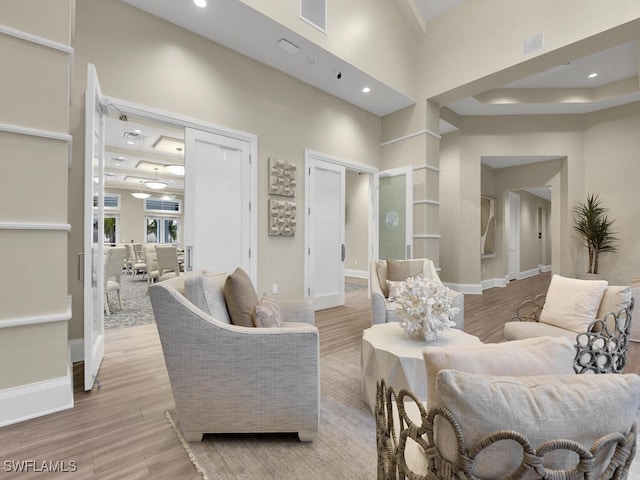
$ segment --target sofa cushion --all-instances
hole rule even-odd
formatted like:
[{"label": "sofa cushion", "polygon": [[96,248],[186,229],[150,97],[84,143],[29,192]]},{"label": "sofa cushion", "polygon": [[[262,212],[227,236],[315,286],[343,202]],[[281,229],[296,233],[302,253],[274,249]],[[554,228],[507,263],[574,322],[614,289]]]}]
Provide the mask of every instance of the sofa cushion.
[{"label": "sofa cushion", "polygon": [[387,260],[376,260],[376,271],[378,278],[378,283],[383,294],[386,299],[389,294],[388,290],[387,281]]},{"label": "sofa cushion", "polygon": [[605,290],[603,297],[600,304],[596,318],[602,319],[610,312],[617,314],[621,309],[629,307],[631,301],[632,295],[631,287],[627,286],[608,286]]},{"label": "sofa cushion", "polygon": [[568,339],[572,344],[576,343],[578,333],[545,323],[530,321],[509,321],[505,323],[503,332],[504,336],[507,341],[527,339],[534,337],[548,336],[555,337],[563,337]]},{"label": "sofa cushion", "polygon": [[427,390],[427,404],[430,408],[435,405],[436,389],[436,380],[438,372],[445,369],[454,369],[465,372],[492,375],[515,375],[574,374],[573,363],[576,351],[572,342],[563,337],[539,337],[508,342],[471,345],[427,346],[423,352],[426,370]]},{"label": "sofa cushion", "polygon": [[[616,375],[552,375],[517,377],[491,376],[461,372],[454,370],[443,370],[438,374],[436,404],[449,409],[460,423],[467,448],[471,447],[485,435],[503,429],[512,430],[523,434],[535,449],[549,439],[570,439],[578,442],[588,449],[599,437],[613,432],[628,433],[635,419],[640,403],[640,377],[634,374]],[[514,441],[502,440],[485,449],[477,458],[472,473],[479,478],[507,478],[522,460],[522,447]],[[457,446],[453,432],[440,417],[436,423],[436,442],[441,453],[449,460],[455,459]],[[545,455],[545,466],[556,469],[569,468],[577,463],[576,453],[561,450]],[[598,455],[598,459],[610,457],[613,446],[608,446]],[[601,472],[595,472],[593,478],[598,478]]]},{"label": "sofa cushion", "polygon": [[241,268],[237,268],[232,274],[227,277],[224,288],[224,295],[232,325],[254,327],[253,315],[255,307],[258,303],[258,297],[252,282],[248,275]]},{"label": "sofa cushion", "polygon": [[282,317],[281,308],[274,298],[264,295],[260,301],[255,307],[253,319],[256,327],[263,327],[267,328],[272,327],[280,327],[282,322]]},{"label": "sofa cushion", "polygon": [[557,275],[553,275],[540,316],[540,321],[579,333],[586,331],[590,323],[595,319],[608,282],[601,280],[585,280],[568,278]]},{"label": "sofa cushion", "polygon": [[227,324],[231,323],[226,304],[224,294],[224,287],[227,275],[222,273],[211,273],[186,277],[184,283],[184,294],[187,299],[197,307],[213,317]]}]

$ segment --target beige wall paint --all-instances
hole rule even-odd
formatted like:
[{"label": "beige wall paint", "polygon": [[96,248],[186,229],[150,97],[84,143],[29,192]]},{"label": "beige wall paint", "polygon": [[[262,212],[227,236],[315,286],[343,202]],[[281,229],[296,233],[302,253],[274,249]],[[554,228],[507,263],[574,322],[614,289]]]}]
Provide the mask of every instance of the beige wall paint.
[{"label": "beige wall paint", "polygon": [[[0,213],[0,223],[5,225],[0,231],[0,263],[5,274],[0,282],[2,297],[0,327],[0,389],[17,388],[11,395],[19,395],[31,404],[25,410],[41,408],[51,399],[45,398],[40,404],[28,395],[34,390],[20,388],[38,382],[45,382],[35,387],[45,396],[50,385],[47,381],[67,376],[69,370],[67,321],[40,322],[45,317],[64,318],[68,310],[67,269],[67,197],[68,147],[66,141],[47,139],[24,134],[0,133],[0,200],[4,206]],[[68,134],[69,70],[69,54],[0,33],[0,58],[2,66],[0,97],[0,123],[20,128],[45,130],[57,134]],[[72,2],[68,0],[43,1],[39,0],[7,0],[0,3],[0,23],[27,33],[68,45],[71,35]],[[14,224],[26,224],[24,229]]]},{"label": "beige wall paint", "polygon": [[[611,218],[615,220],[614,227],[619,236],[618,252],[603,254],[600,258],[600,271],[613,284],[628,284],[632,278],[640,274],[640,171],[638,156],[640,149],[640,102],[588,115],[586,120],[585,139],[585,161],[586,169],[584,193],[580,201],[584,203],[587,193],[597,193]],[[586,269],[586,261],[580,265]]]},{"label": "beige wall paint", "polygon": [[538,225],[539,207],[550,214],[551,210],[551,203],[524,190],[517,190],[516,193],[520,195],[520,272],[527,272],[536,270],[542,265],[548,265],[541,263],[541,253],[543,250],[543,242],[547,239],[538,239]]},{"label": "beige wall paint", "polygon": [[243,0],[244,3],[313,42],[338,57],[409,97],[413,99],[416,88],[416,64],[417,38],[395,1],[383,0],[358,0],[327,2],[327,29],[326,34],[299,18],[300,4],[299,0],[276,0],[267,2],[263,0]]},{"label": "beige wall paint", "polygon": [[[578,9],[574,0],[541,0],[534,2],[515,2],[511,0],[483,0],[463,3],[430,22],[418,52],[418,84],[421,88],[417,98],[439,98],[441,106],[456,100],[547,69],[572,59],[636,38],[640,19],[640,3],[634,0],[619,0],[613,9],[610,4],[601,0],[583,0]],[[544,34],[544,48],[527,54],[523,50],[523,40],[539,33]]]},{"label": "beige wall paint", "polygon": [[[638,225],[634,208],[638,201],[638,174],[635,165],[639,143],[637,132],[640,125],[640,102],[584,116],[553,116],[464,118],[459,132],[445,135],[441,143],[441,225],[443,238],[441,262],[458,265],[457,277],[449,278],[443,269],[443,275],[448,282],[476,284],[488,276],[479,272],[475,265],[481,265],[479,253],[473,258],[467,258],[470,251],[476,252],[476,211],[468,191],[488,188],[479,177],[480,157],[484,155],[555,155],[564,159],[523,166],[498,169],[494,173],[497,219],[499,224],[504,222],[506,191],[545,185],[552,185],[552,202],[549,229],[552,233],[547,254],[551,257],[552,271],[570,277],[582,272],[584,267],[584,254],[573,232],[571,211],[576,202],[583,201],[587,192],[599,192],[614,219],[621,238],[620,252],[603,256],[602,269],[606,279],[612,284],[627,284],[640,268],[640,259],[636,254],[638,247]],[[496,278],[506,275],[505,226],[502,233],[496,235],[497,258],[485,263]]]},{"label": "beige wall paint", "polygon": [[[380,118],[373,115],[228,49],[115,0],[86,0],[77,4],[74,106],[71,110],[71,121],[74,138],[74,166],[70,175],[70,217],[74,228],[70,245],[71,258],[82,250],[82,168],[84,128],[82,95],[86,86],[86,64],[95,63],[104,94],[258,135],[258,292],[270,291],[272,283],[278,283],[281,294],[301,295],[304,273],[304,217],[298,218],[298,233],[291,237],[269,237],[267,233],[267,157],[274,156],[296,162],[300,176],[296,198],[298,212],[304,212],[304,150],[308,149],[376,167],[380,165]],[[72,278],[70,282],[74,298],[74,316],[71,328],[71,338],[82,337],[81,283]],[[118,35],[113,35],[113,25],[118,25]]]},{"label": "beige wall paint", "polygon": [[346,251],[345,268],[348,270],[354,270],[368,272],[369,264],[369,254],[368,249],[369,235],[370,175],[347,170],[346,175],[346,204],[345,227],[345,241]]}]

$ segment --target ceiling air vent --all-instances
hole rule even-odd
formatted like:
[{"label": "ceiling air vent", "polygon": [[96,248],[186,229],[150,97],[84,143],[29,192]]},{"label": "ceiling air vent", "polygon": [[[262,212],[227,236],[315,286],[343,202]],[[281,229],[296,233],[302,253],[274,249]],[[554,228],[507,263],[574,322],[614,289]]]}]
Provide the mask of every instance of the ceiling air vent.
[{"label": "ceiling air vent", "polygon": [[326,0],[300,0],[300,17],[305,21],[322,31],[326,33]]},{"label": "ceiling air vent", "polygon": [[123,138],[129,140],[140,141],[144,140],[145,137],[143,135],[133,132],[129,132],[125,131],[123,134]]}]

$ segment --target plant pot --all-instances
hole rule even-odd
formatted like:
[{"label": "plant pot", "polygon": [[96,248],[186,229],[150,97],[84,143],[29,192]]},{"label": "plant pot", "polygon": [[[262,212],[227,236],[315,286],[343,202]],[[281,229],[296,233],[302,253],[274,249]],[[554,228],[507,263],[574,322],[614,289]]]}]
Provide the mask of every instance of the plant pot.
[{"label": "plant pot", "polygon": [[599,273],[598,274],[588,273],[578,273],[577,276],[578,279],[589,280],[602,280],[604,279],[604,275]]}]

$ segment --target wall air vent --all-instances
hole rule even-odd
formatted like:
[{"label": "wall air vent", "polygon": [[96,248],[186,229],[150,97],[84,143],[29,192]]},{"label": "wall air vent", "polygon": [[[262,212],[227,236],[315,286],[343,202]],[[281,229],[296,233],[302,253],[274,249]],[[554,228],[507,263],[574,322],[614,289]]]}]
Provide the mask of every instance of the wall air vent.
[{"label": "wall air vent", "polygon": [[326,4],[327,0],[300,0],[300,18],[317,28],[326,34]]}]

